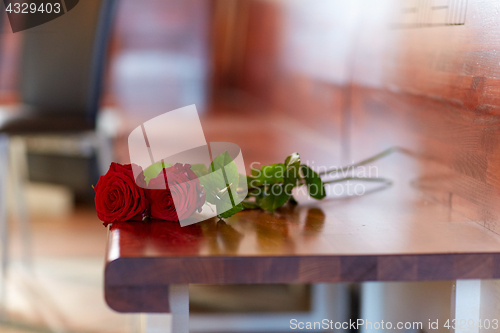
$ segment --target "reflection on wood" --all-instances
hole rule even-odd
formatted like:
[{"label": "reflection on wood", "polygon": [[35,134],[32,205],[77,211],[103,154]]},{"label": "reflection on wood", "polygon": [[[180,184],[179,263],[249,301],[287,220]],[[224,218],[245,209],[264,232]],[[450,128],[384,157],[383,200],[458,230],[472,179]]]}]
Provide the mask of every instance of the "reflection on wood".
[{"label": "reflection on wood", "polygon": [[[439,162],[443,167],[423,170],[415,184],[439,202],[456,210],[493,231],[500,232],[500,169],[499,118],[500,110],[499,85],[500,71],[497,14],[500,5],[495,1],[363,1],[315,1],[306,9],[300,1],[275,2],[247,1],[246,6],[259,8],[273,14],[263,17],[274,34],[282,37],[268,39],[260,29],[251,29],[257,22],[256,18],[248,17],[248,38],[254,42],[246,45],[244,53],[248,60],[235,85],[247,93],[267,102],[275,112],[297,119],[334,141],[330,153],[340,158],[343,149],[345,162],[350,162],[395,145],[404,147],[421,157]],[[278,66],[270,77],[253,75],[262,67]],[[420,29],[396,29],[397,22],[414,26]]]},{"label": "reflection on wood", "polygon": [[[400,8],[400,1],[336,1],[316,3],[315,13],[335,11],[336,20],[324,23],[332,42],[315,44],[314,53],[304,49],[304,59],[337,46],[342,50],[318,76],[318,68],[294,65],[293,59],[283,67],[286,47],[301,46],[301,39],[283,22],[291,22],[296,31],[314,31],[314,24],[291,14],[298,1],[273,2],[245,1],[247,35],[242,36],[245,49],[237,63],[244,67],[238,75],[230,76],[229,85],[265,102],[267,108],[255,108],[238,117],[220,117],[220,112],[203,120],[208,141],[225,141],[237,143],[245,153],[247,166],[252,162],[277,163],[289,152],[298,151],[305,159],[320,165],[338,165],[341,147],[349,148],[349,161],[361,159],[392,146],[404,147],[404,151],[377,163],[379,176],[393,179],[395,185],[388,189],[359,197],[349,196],[284,208],[273,214],[257,211],[242,212],[223,223],[211,220],[184,229],[168,223],[115,223],[110,229],[105,292],[145,287],[144,294],[152,292],[149,288],[176,283],[301,283],[355,281],[405,281],[500,278],[500,117],[499,80],[500,74],[497,1],[471,1],[454,11],[457,19],[442,22],[456,25],[424,27],[417,29],[394,29],[395,14]],[[288,44],[279,42],[294,37],[299,38]],[[431,21],[420,19],[415,22],[420,26]],[[338,68],[348,68],[337,78]],[[140,305],[130,304],[131,309],[140,310]]]},{"label": "reflection on wood", "polygon": [[[355,70],[351,135],[354,158],[358,158],[360,153],[384,147],[391,144],[400,145],[410,149],[418,155],[442,163],[442,168],[423,168],[413,184],[430,196],[493,231],[500,232],[499,208],[500,196],[500,125],[497,80],[500,67],[496,54],[500,46],[496,39],[484,38],[496,34],[499,26],[493,23],[497,4],[493,1],[469,1],[467,5],[467,20],[465,25],[460,27],[436,27],[411,30],[392,30],[387,28],[390,18],[383,13],[379,13],[377,18],[367,22],[360,34]],[[376,39],[369,38],[368,32],[378,35]],[[372,58],[364,57],[365,52],[371,52]],[[369,142],[364,139],[366,135],[373,139]]]},{"label": "reflection on wood", "polygon": [[[214,219],[182,228],[178,224],[158,221],[114,223],[110,228],[108,254],[105,275],[105,288],[113,293],[128,292],[145,285],[144,295],[154,291],[154,287],[171,284],[304,283],[352,281],[400,281],[445,280],[463,278],[500,278],[500,237],[446,206],[428,199],[412,184],[423,169],[438,170],[441,164],[402,153],[396,153],[377,163],[381,177],[393,177],[394,187],[361,196],[332,197],[322,202],[307,201],[298,206],[287,206],[272,214],[258,210],[242,212],[222,222]],[[272,146],[280,143],[270,140],[267,146],[273,152]],[[139,311],[140,305],[132,302],[133,311]],[[112,307],[115,296],[109,296],[108,301]],[[252,145],[259,145],[258,140],[252,140]]]}]

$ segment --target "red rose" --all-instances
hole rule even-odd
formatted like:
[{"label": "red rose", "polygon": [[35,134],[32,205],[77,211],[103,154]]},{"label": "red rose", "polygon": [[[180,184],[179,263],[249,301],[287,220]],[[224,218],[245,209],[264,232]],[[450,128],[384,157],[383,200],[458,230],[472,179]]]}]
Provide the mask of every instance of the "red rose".
[{"label": "red rose", "polygon": [[107,173],[99,178],[98,182],[94,189],[95,191],[95,202],[98,218],[103,221],[105,226],[110,223],[121,221],[126,221],[134,219],[142,219],[142,215],[146,213],[148,205],[144,189],[136,185],[131,164],[124,165],[112,163]]},{"label": "red rose", "polygon": [[201,208],[205,202],[205,193],[196,175],[191,169],[191,165],[178,163],[173,166],[165,169],[155,178],[149,181],[147,193],[150,205],[150,217],[153,219],[160,219],[170,221],[178,221],[187,218],[193,214],[196,210],[201,211]]}]

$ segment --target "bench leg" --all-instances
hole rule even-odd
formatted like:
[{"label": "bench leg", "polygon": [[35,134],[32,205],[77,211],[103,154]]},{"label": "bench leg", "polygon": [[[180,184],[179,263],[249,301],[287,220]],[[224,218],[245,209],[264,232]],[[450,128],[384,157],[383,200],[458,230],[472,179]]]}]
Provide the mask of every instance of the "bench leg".
[{"label": "bench leg", "polygon": [[457,280],[455,284],[454,297],[452,300],[452,313],[451,318],[455,320],[456,325],[455,330],[449,330],[453,333],[475,333],[498,332],[500,329],[500,280]]},{"label": "bench leg", "polygon": [[143,327],[143,332],[148,333],[189,333],[189,292],[188,285],[170,285],[169,290],[169,303],[171,312],[168,314],[146,314],[144,318]]},{"label": "bench leg", "polygon": [[12,181],[12,192],[15,196],[15,207],[23,248],[23,263],[31,273],[33,270],[32,239],[31,234],[31,228],[26,196],[26,188],[25,184],[29,177],[28,171],[27,150],[25,143],[21,137],[12,137],[10,140],[9,150],[10,148],[10,168],[9,177]]},{"label": "bench leg", "polygon": [[6,299],[6,294],[7,290],[6,285],[7,272],[9,260],[9,229],[7,209],[7,198],[8,190],[7,185],[9,174],[9,137],[5,134],[0,134],[0,249],[1,255],[0,268],[1,272],[0,277],[0,318],[5,317]]},{"label": "bench leg", "polygon": [[500,280],[457,280],[455,284],[454,297],[451,304],[455,306],[452,310],[452,318],[455,319],[456,327],[453,333],[477,333],[496,332],[500,331]]},{"label": "bench leg", "polygon": [[[481,293],[482,281],[477,279],[473,279],[471,280],[456,280],[454,294],[452,296],[451,319],[455,321],[455,333],[480,333],[479,321],[481,320]],[[453,328],[449,330],[453,333]],[[453,326],[452,322],[449,326]]]}]

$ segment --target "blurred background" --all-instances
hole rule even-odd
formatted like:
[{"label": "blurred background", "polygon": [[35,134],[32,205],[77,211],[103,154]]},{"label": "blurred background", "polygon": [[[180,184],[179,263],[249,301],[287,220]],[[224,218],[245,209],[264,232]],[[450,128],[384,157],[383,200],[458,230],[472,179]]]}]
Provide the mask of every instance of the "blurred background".
[{"label": "blurred background", "polygon": [[[462,162],[478,150],[454,135],[464,127],[450,117],[438,118],[434,115],[450,106],[473,109],[482,103],[488,106],[480,112],[490,112],[498,102],[491,96],[482,100],[478,91],[484,88],[484,68],[498,68],[498,59],[485,57],[486,67],[473,65],[479,54],[495,47],[480,36],[496,20],[484,18],[489,11],[475,11],[476,22],[457,35],[442,27],[453,25],[462,30],[467,1],[269,0],[117,0],[101,74],[103,78],[96,125],[101,147],[110,146],[104,157],[122,163],[128,163],[127,136],[134,128],[157,115],[191,104],[196,104],[208,141],[233,142],[241,146],[248,167],[251,162],[276,163],[276,156],[286,156],[298,149],[303,159],[338,166],[396,144],[419,151],[441,162],[459,166],[452,172],[472,174],[482,186],[491,180],[469,172]],[[31,225],[33,255],[38,287],[34,288],[22,266],[24,233],[17,220],[22,220],[22,213],[12,213],[10,245],[12,257],[8,278],[7,317],[10,325],[0,326],[0,332],[52,331],[57,332],[135,332],[141,321],[140,316],[118,314],[108,308],[103,297],[103,274],[106,232],[95,213],[92,188],[102,171],[103,160],[86,136],[50,134],[28,137],[17,148],[27,153],[27,183],[23,183]],[[214,287],[192,286],[191,309],[197,313],[226,312],[311,312],[316,295],[329,291],[308,284],[218,289]],[[2,29],[0,45],[0,105],[5,108],[24,102],[31,83],[24,58],[35,68],[48,65],[43,58],[31,57],[25,42],[37,37],[35,31],[53,32],[58,19],[31,30],[13,34],[2,7]],[[368,316],[381,305],[381,289],[386,293],[385,303],[398,309],[399,294],[410,300],[416,293],[425,294],[434,306],[422,306],[422,319],[431,311],[437,316],[449,316],[450,282],[429,283],[426,288],[398,289],[401,284],[385,284],[382,289],[367,283],[365,309],[358,307],[359,285],[341,285],[335,292],[340,302],[335,313],[345,319]],[[432,16],[418,16],[415,8],[431,4],[438,9],[449,3],[451,15],[445,10]],[[464,214],[486,214],[491,207],[473,199]],[[464,148],[463,160],[447,160],[450,147]],[[413,95],[420,96],[418,112],[408,106]],[[257,136],[265,145],[264,149],[257,149],[248,141]],[[10,211],[15,212],[16,196],[9,191]],[[66,50],[44,50],[48,59]],[[484,196],[499,197],[490,187],[484,187]],[[451,200],[450,191],[444,190],[438,201]],[[72,12],[94,0],[82,0]],[[410,133],[423,133],[431,139],[414,136]],[[417,29],[436,24],[436,29]],[[484,133],[485,140],[497,132]],[[415,114],[422,115],[419,122],[414,121]],[[441,100],[453,100],[443,107]],[[463,190],[462,196],[475,195]],[[441,134],[440,127],[450,130]]]},{"label": "blurred background", "polygon": [[[266,152],[245,151],[245,137],[238,133],[265,135],[270,123],[281,122],[285,136],[294,135],[308,143],[322,141],[321,149],[330,155],[329,160],[341,158],[340,132],[343,85],[349,75],[349,44],[355,19],[338,14],[336,7],[340,5],[350,10],[350,5],[328,0],[301,1],[233,0],[117,0],[105,62],[97,127],[112,147],[112,161],[128,163],[127,137],[130,131],[143,122],[168,111],[196,103],[208,141],[226,141],[238,143],[245,152],[247,162],[274,163],[272,159],[280,149],[279,142],[269,146]],[[106,230],[96,216],[91,185],[96,184],[100,173],[98,157],[90,142],[78,135],[49,134],[25,137],[29,181],[24,185],[31,224],[34,265],[37,276],[37,286],[33,286],[29,275],[22,269],[23,233],[16,221],[15,200],[9,200],[11,223],[11,261],[8,273],[6,325],[0,325],[1,332],[53,331],[58,332],[135,332],[141,321],[140,316],[119,314],[108,308],[103,297],[103,276]],[[313,291],[309,285],[282,285],[278,286],[213,287],[193,286],[191,293],[191,311],[203,313],[218,312],[247,313],[272,312],[310,312]],[[31,78],[24,73],[25,41],[34,30],[50,32],[50,24],[13,34],[2,5],[2,28],[0,48],[0,105],[7,107],[22,102],[26,81]],[[325,34],[324,30],[335,31],[342,25],[342,33]],[[291,152],[283,151],[278,154],[284,156]],[[37,66],[46,65],[41,60]]]}]

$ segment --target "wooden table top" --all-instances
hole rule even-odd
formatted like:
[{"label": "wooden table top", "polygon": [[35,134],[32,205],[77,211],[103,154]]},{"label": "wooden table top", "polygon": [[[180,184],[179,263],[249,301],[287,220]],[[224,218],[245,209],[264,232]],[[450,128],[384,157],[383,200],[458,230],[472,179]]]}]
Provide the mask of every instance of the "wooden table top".
[{"label": "wooden table top", "polygon": [[[312,45],[308,36],[317,33],[317,19],[290,18],[288,8],[272,4],[263,26],[261,15],[255,15],[253,25],[267,28],[254,30],[244,51],[245,59],[238,68],[236,88],[273,106],[275,113],[256,105],[246,116],[241,110],[248,104],[246,99],[232,101],[239,108],[233,118],[225,117],[203,124],[208,141],[234,142],[241,146],[246,162],[277,163],[296,150],[304,160],[315,161],[317,165],[338,165],[340,156],[363,158],[394,145],[402,146],[421,157],[397,153],[377,163],[381,176],[394,179],[393,187],[359,197],[333,198],[320,203],[307,201],[296,207],[289,207],[272,215],[258,211],[241,213],[225,222],[209,221],[182,230],[173,224],[154,223],[116,224],[110,228],[105,281],[107,300],[115,299],[114,308],[131,309],[122,290],[138,290],[127,300],[140,298],[140,291],[150,296],[141,298],[146,303],[168,283],[244,283],[370,281],[410,281],[500,277],[500,153],[499,82],[497,1],[455,2],[447,10],[468,12],[461,22],[435,21],[439,17],[456,19],[456,15],[419,15],[429,12],[432,2],[418,2],[412,12],[396,3],[381,7],[374,3],[373,10],[354,11],[348,2],[337,8],[338,19],[326,28],[342,50],[330,57],[331,43]],[[294,44],[282,43],[282,36],[296,36],[297,31],[306,32]],[[304,59],[317,59],[319,53],[326,57],[304,71]],[[274,22],[278,18],[291,19],[292,31]],[[291,61],[281,67],[284,53]],[[301,54],[305,44],[309,52]],[[278,113],[283,119],[271,118]]]},{"label": "wooden table top", "polygon": [[[446,206],[425,196],[425,180],[419,177],[422,170],[439,174],[444,167],[430,161],[425,161],[398,151],[375,164],[379,177],[391,178],[395,183],[388,188],[366,187],[367,193],[361,196],[353,195],[336,196],[331,188],[329,199],[317,201],[302,197],[299,205],[285,207],[272,214],[258,210],[241,212],[224,221],[210,220],[186,227],[173,223],[159,221],[114,223],[109,227],[105,283],[106,297],[110,306],[119,311],[159,310],[157,306],[145,307],[129,307],[142,295],[151,295],[142,300],[149,302],[153,294],[160,297],[162,287],[170,284],[305,283],[353,281],[399,281],[444,280],[467,278],[500,278],[500,236]],[[258,159],[258,150],[252,148],[254,141],[242,139],[235,135],[232,140],[241,146],[247,164]],[[321,154],[322,144],[301,143],[297,140],[294,145],[306,153]],[[284,158],[273,152],[275,163]],[[285,150],[294,146],[293,140],[288,145]],[[123,290],[134,293],[123,296]],[[335,189],[340,194],[340,186]]]},{"label": "wooden table top", "polygon": [[[336,262],[350,262],[354,257],[370,261],[381,259],[397,261],[400,256],[410,263],[413,259],[450,261],[453,256],[478,255],[486,257],[490,254],[500,253],[500,236],[446,207],[425,197],[419,189],[416,170],[421,163],[413,157],[397,153],[376,164],[381,175],[394,179],[394,185],[359,196],[335,197],[332,191],[332,198],[320,202],[306,199],[297,206],[290,205],[272,214],[258,210],[241,212],[224,221],[213,219],[182,228],[178,224],[158,221],[114,223],[110,228],[106,276],[112,284],[131,283],[138,280],[134,275],[126,274],[115,276],[114,269],[126,269],[141,262],[164,263],[173,275],[169,276],[173,283],[212,283],[271,282],[298,282],[387,279],[386,271],[367,272],[357,277],[342,276],[339,271],[331,276],[323,274],[320,269],[312,272],[301,266],[310,262],[319,261],[333,268]],[[289,279],[279,275],[261,276],[261,270],[245,270],[243,275],[226,273],[218,265],[242,262],[243,267],[248,264],[268,263],[283,259],[300,263],[296,276]],[[423,271],[414,276],[408,270],[398,272],[404,279],[433,279],[433,272]],[[451,272],[447,272],[439,278],[454,278],[459,277]],[[189,266],[188,262],[197,263],[195,268]]]}]

